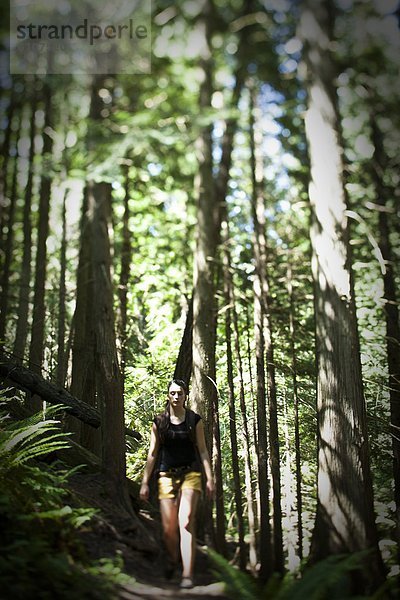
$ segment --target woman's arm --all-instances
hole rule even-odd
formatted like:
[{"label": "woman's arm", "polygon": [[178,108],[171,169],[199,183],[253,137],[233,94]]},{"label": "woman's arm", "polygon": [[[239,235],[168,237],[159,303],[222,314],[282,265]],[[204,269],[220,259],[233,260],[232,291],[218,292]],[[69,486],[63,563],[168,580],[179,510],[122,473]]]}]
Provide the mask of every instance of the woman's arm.
[{"label": "woman's arm", "polygon": [[158,431],[155,423],[153,423],[152,431],[151,432],[150,445],[147,458],[140,490],[140,496],[141,500],[147,501],[149,497],[149,481],[154,468],[156,462],[160,444]]},{"label": "woman's arm", "polygon": [[207,495],[211,500],[214,496],[215,487],[214,484],[214,480],[211,467],[209,455],[206,444],[205,440],[204,429],[203,421],[201,419],[196,426],[196,439],[198,451],[200,456],[201,462],[203,466],[206,478],[206,491]]}]

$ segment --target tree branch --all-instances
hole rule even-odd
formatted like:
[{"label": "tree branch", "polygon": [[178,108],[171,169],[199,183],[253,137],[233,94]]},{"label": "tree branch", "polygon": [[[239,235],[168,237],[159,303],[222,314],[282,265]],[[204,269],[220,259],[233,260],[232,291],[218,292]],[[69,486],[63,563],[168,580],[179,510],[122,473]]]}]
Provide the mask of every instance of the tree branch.
[{"label": "tree branch", "polygon": [[[0,376],[5,383],[24,391],[28,391],[38,395],[44,400],[52,404],[60,404],[64,406],[66,411],[86,423],[97,429],[101,424],[100,414],[98,410],[72,395],[65,389],[46,380],[42,377],[16,362],[9,359],[4,353],[0,353]],[[141,434],[136,431],[125,427],[125,434],[130,436],[137,440],[141,440]]]}]

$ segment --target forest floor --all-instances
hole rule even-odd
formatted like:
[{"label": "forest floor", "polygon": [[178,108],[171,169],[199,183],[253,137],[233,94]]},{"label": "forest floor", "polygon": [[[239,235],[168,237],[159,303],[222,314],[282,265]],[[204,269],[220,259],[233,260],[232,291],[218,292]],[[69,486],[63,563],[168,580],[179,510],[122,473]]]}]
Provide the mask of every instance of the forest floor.
[{"label": "forest floor", "polygon": [[161,539],[161,530],[156,508],[152,507],[148,510],[139,505],[135,507],[135,518],[113,503],[106,492],[103,477],[97,473],[86,474],[78,473],[71,476],[68,486],[75,497],[82,505],[91,506],[100,510],[95,518],[96,522],[81,532],[81,538],[87,554],[91,559],[112,558],[119,555],[124,563],[123,572],[131,577],[130,581],[120,585],[118,597],[122,600],[157,600],[178,598],[184,600],[213,598],[224,600],[228,598],[224,593],[224,585],[217,581],[204,547],[198,546],[196,558],[194,587],[187,590],[179,590],[179,577],[169,581],[164,578],[165,553]]}]

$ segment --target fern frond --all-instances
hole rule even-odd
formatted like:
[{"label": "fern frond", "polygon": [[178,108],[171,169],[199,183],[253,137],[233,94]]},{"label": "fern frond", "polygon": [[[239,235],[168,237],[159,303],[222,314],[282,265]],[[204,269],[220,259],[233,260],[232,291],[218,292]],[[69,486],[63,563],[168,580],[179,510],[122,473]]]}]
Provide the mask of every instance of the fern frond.
[{"label": "fern frond", "polygon": [[[41,421],[51,421],[60,416],[60,414],[68,408],[64,405],[60,404],[55,404],[46,408],[46,411],[42,410],[17,421],[12,421],[6,426],[9,431],[31,426]],[[10,398],[0,398],[0,416],[10,418],[10,415],[6,413],[7,409],[7,403],[14,399]]]},{"label": "fern frond", "polygon": [[226,587],[227,595],[233,600],[260,600],[260,591],[258,586],[254,579],[248,574],[231,565],[226,559],[216,552],[209,548],[207,551],[216,569],[216,573],[222,580]]},{"label": "fern frond", "polygon": [[33,458],[36,458],[40,456],[44,456],[52,452],[70,447],[68,443],[65,439],[54,439],[54,436],[50,436],[47,438],[42,439],[40,445],[34,445],[33,447],[29,447],[19,453],[14,462],[17,462],[22,464]]},{"label": "fern frond", "polygon": [[[2,430],[0,430],[0,469],[7,472],[18,464],[22,464],[33,458],[37,458],[58,450],[66,448],[69,446],[67,439],[69,435],[59,430],[60,421],[52,419],[48,420],[44,420],[41,411],[25,419],[15,422],[10,422],[2,421]],[[60,410],[61,406],[57,405],[49,409],[48,415],[53,416]]]},{"label": "fern frond", "polygon": [[0,452],[8,453],[19,444],[21,448],[28,443],[29,444],[32,439],[54,428],[54,422],[49,422],[41,421],[33,425],[20,427],[16,430],[9,432],[8,439],[4,441],[0,447]]},{"label": "fern frond", "polygon": [[[285,579],[282,579],[281,575],[277,573],[273,573],[267,582],[262,589],[260,596],[263,600],[274,600],[279,597],[279,593],[281,593],[282,587],[284,585]],[[290,574],[290,578],[292,581],[292,577]]]},{"label": "fern frond", "polygon": [[307,598],[309,600],[322,600],[326,598],[341,600],[350,598],[348,589],[349,585],[348,577],[351,572],[361,568],[362,560],[369,551],[364,551],[351,554],[332,555],[314,565],[305,571],[301,579],[292,581],[289,586],[283,585],[280,593],[276,596],[276,600],[303,600]]}]

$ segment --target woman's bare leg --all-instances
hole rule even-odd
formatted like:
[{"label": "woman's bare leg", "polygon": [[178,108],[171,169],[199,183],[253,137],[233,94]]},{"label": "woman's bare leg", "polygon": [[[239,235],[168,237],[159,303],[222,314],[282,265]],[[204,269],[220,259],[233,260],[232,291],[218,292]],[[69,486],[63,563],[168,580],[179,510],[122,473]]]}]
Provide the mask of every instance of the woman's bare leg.
[{"label": "woman's bare leg", "polygon": [[182,489],[178,514],[180,537],[180,545],[182,562],[183,568],[182,577],[192,578],[193,572],[195,553],[196,536],[195,531],[195,520],[197,507],[200,494],[197,490],[187,489]]},{"label": "woman's bare leg", "polygon": [[178,559],[178,507],[176,499],[160,499],[160,508],[163,531],[165,545],[170,559],[173,563],[177,563]]}]

